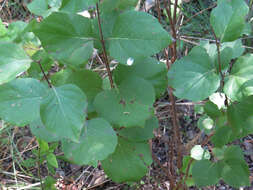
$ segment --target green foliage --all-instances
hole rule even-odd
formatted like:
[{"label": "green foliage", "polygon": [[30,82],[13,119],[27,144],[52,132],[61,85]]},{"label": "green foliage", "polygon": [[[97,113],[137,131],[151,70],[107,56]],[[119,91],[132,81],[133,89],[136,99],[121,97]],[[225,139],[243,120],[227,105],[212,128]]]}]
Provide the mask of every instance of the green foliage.
[{"label": "green foliage", "polygon": [[87,102],[85,94],[76,86],[69,84],[67,84],[62,86],[50,89],[47,95],[42,100],[40,107],[40,113],[41,119],[47,129],[55,133],[63,138],[70,139],[75,142],[79,142],[80,134],[84,124],[85,116],[85,110],[87,107]]},{"label": "green foliage", "polygon": [[87,121],[86,126],[83,130],[80,139],[80,143],[69,142],[66,140],[62,143],[64,154],[72,161],[77,164],[82,165],[96,165],[98,160],[103,160],[108,157],[108,155],[113,153],[116,147],[117,143],[117,137],[115,132],[110,124],[105,120],[101,118],[98,118]]},{"label": "green foliage", "polygon": [[175,62],[172,67],[168,74],[169,79],[169,83],[175,90],[174,94],[178,97],[196,101],[204,100],[218,89],[220,82],[219,76],[214,67],[209,56],[204,48],[199,46],[193,48],[189,54],[189,55]]},{"label": "green foliage", "polygon": [[12,80],[16,77],[24,72],[30,67],[31,59],[27,56],[25,52],[20,45],[14,43],[8,42],[0,42],[0,85],[4,83],[6,83]]},{"label": "green foliage", "polygon": [[[150,149],[148,142],[153,136],[153,130],[158,127],[158,120],[155,116],[153,107],[155,100],[165,93],[169,83],[174,90],[174,95],[180,98],[196,101],[202,101],[209,98],[199,113],[203,114],[197,126],[207,134],[214,135],[210,138],[215,148],[209,152],[204,146],[196,145],[188,156],[183,159],[183,168],[177,168],[185,174],[189,165],[189,178],[184,182],[189,185],[195,184],[200,187],[216,184],[221,179],[233,187],[249,186],[249,170],[240,147],[226,145],[253,132],[253,101],[252,54],[244,54],[243,41],[238,38],[245,34],[245,18],[249,9],[244,1],[232,0],[218,0],[218,4],[211,12],[210,23],[217,37],[220,48],[215,44],[202,42],[199,46],[194,47],[187,56],[177,59],[168,73],[165,64],[155,60],[154,56],[172,43],[172,39],[168,31],[164,29],[154,17],[144,12],[134,11],[138,0],[105,0],[100,3],[98,0],[35,0],[27,6],[32,13],[45,18],[39,24],[34,20],[28,24],[23,22],[13,22],[7,29],[0,21],[0,118],[13,125],[22,126],[30,125],[31,133],[37,137],[40,147],[36,154],[41,156],[40,162],[46,161],[49,170],[59,167],[54,151],[58,144],[51,143],[60,141],[65,160],[81,165],[96,165],[100,162],[106,174],[115,182],[131,182],[139,180],[147,173],[148,167],[152,162]],[[109,77],[103,78],[91,69],[96,58],[104,60],[103,44],[109,61],[113,60],[118,63],[112,73],[108,72]],[[48,177],[45,181],[45,186],[51,188],[54,181]],[[85,10],[90,14],[90,18],[76,14]],[[35,160],[27,160],[23,165],[35,164]],[[100,18],[96,12],[97,6],[100,11]],[[109,78],[113,80],[113,86]]]}]

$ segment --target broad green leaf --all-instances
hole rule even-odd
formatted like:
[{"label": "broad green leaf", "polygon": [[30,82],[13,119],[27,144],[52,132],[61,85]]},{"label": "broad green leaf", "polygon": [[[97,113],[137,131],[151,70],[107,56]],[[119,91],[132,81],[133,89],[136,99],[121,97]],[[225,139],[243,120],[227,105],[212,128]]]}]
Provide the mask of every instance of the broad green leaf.
[{"label": "broad green leaf", "polygon": [[153,130],[159,126],[158,119],[154,116],[152,116],[152,117],[146,120],[144,127],[140,127],[126,128],[119,130],[118,133],[121,136],[126,138],[131,141],[138,142],[145,141],[150,139],[154,137]]},{"label": "broad green leaf", "polygon": [[82,16],[75,14],[70,14],[57,12],[52,14],[44,20],[39,25],[34,31],[36,35],[41,41],[42,45],[47,52],[55,58],[61,61],[66,64],[74,65],[76,66],[81,64],[88,60],[92,54],[93,50],[93,46],[92,29],[90,20]]},{"label": "broad green leaf", "polygon": [[[221,70],[223,71],[228,68],[230,61],[232,58],[233,53],[233,49],[227,45],[227,46],[223,45],[222,47],[224,48],[220,48],[220,56]],[[202,45],[206,50],[211,60],[212,64],[214,64],[216,68],[216,71],[218,74],[219,70],[218,55],[217,48],[216,44],[209,44],[209,42],[207,42]]]},{"label": "broad green leaf", "polygon": [[212,10],[210,20],[211,24],[213,27],[216,34],[221,40],[223,42],[233,41],[240,37],[244,29],[245,25],[245,17],[248,13],[249,9],[245,1],[232,0],[228,1],[229,0],[219,0],[218,3],[217,7]]},{"label": "broad green leaf", "polygon": [[46,17],[50,15],[53,11],[57,11],[59,7],[55,7],[49,8],[49,4],[48,0],[33,0],[32,2],[27,5],[27,7],[31,13],[35,14],[36,15]]},{"label": "broad green leaf", "polygon": [[77,85],[82,91],[86,94],[89,105],[88,104],[89,108],[93,110],[93,102],[95,97],[98,93],[102,91],[102,80],[98,73],[88,70],[79,70],[75,72],[72,72],[69,76],[66,81],[67,85],[69,83]]},{"label": "broad green leaf", "polygon": [[29,57],[25,54],[24,50],[18,45],[13,43],[7,42],[0,42],[0,85],[4,83],[8,82],[14,79],[19,75],[27,70],[30,66],[31,61]]},{"label": "broad green leaf", "polygon": [[57,190],[56,187],[56,185],[54,185],[58,182],[53,178],[54,177],[48,176],[43,180],[44,183],[43,184],[45,189],[56,190]]},{"label": "broad green leaf", "polygon": [[133,60],[134,61],[132,66],[122,65],[124,64],[119,64],[116,68],[113,73],[113,75],[115,79],[114,81],[119,85],[124,80],[129,77],[136,76],[143,78],[148,81],[152,84],[154,88],[156,93],[156,97],[160,97],[165,91],[167,88],[168,84],[167,73],[167,69],[165,65],[166,64],[161,63],[156,60],[152,58],[145,58],[141,59]]},{"label": "broad green leaf", "polygon": [[168,73],[169,80],[169,84],[175,89],[174,93],[177,97],[182,98],[188,99],[194,101],[198,101],[203,100],[209,96],[217,90],[220,84],[220,80],[219,76],[215,71],[215,67],[212,66],[210,59],[206,51],[203,47],[198,46],[193,48],[189,55],[175,62]]},{"label": "broad green leaf", "polygon": [[41,155],[45,155],[44,154],[48,153],[49,149],[48,142],[45,141],[41,139],[37,139],[38,142]]},{"label": "broad green leaf", "polygon": [[87,121],[86,126],[82,132],[79,143],[70,142],[66,140],[62,142],[63,148],[64,153],[67,158],[71,160],[78,165],[82,165],[95,163],[100,160],[100,161],[106,159],[108,155],[113,153],[117,145],[117,136],[112,127],[107,121],[101,118],[98,118]]},{"label": "broad green leaf", "polygon": [[[118,17],[120,13],[115,11],[111,11],[113,12],[104,13],[102,12],[100,16],[100,19],[102,31],[104,39],[106,39],[112,36],[113,29],[115,22]],[[100,35],[99,28],[98,19],[97,17],[94,19],[92,19],[93,30],[93,34],[96,39],[100,39]],[[100,41],[101,40],[95,40],[94,43],[94,47],[98,49],[102,52],[102,45]]]},{"label": "broad green leaf", "polygon": [[132,77],[122,82],[119,88],[119,93],[114,89],[110,90],[106,90],[102,92],[97,95],[94,101],[95,110],[97,111],[100,116],[104,118],[112,124],[118,127],[136,127],[138,126],[143,127],[145,123],[145,120],[151,116],[152,106],[155,100],[155,93],[153,88],[151,84],[141,78],[136,77]]},{"label": "broad green leaf", "polygon": [[197,161],[193,164],[192,171],[192,175],[195,182],[199,187],[208,186],[216,184],[219,180],[220,177],[218,168],[216,164],[208,160],[199,160],[201,161]]},{"label": "broad green leaf", "polygon": [[252,117],[253,115],[253,96],[249,96],[249,97],[244,98],[241,102],[232,104],[228,107],[227,112],[229,126],[232,128],[234,133],[240,133],[244,130],[243,129],[249,128],[251,126],[251,122],[249,123],[248,123]]},{"label": "broad green leaf", "polygon": [[37,79],[41,79],[43,78],[43,74],[38,63],[37,63],[39,60],[42,67],[46,74],[48,74],[48,72],[51,68],[51,67],[54,63],[54,62],[50,57],[47,52],[46,52],[43,50],[38,50],[32,57],[32,59],[35,61],[31,63],[31,67],[29,68],[27,72],[28,72],[29,76]]},{"label": "broad green leaf", "polygon": [[219,126],[216,130],[214,134],[211,138],[211,141],[215,146],[216,147],[220,148],[225,145],[229,143],[233,132],[230,127],[226,126]]},{"label": "broad green leaf", "polygon": [[242,99],[248,96],[253,95],[253,79],[249,80],[243,83],[238,91],[238,96],[242,98]]},{"label": "broad green leaf", "polygon": [[244,155],[242,149],[237,145],[232,145],[228,147],[227,147],[224,152],[224,158],[225,162],[227,160],[233,159],[234,160],[238,159],[239,160],[244,160]]},{"label": "broad green leaf", "polygon": [[73,70],[68,68],[64,69],[63,69],[60,71],[51,76],[51,78],[50,78],[53,85],[56,86],[60,86],[66,84],[67,80],[69,77],[73,72]]},{"label": "broad green leaf", "polygon": [[224,182],[233,187],[238,188],[244,186],[248,186],[250,185],[249,176],[250,174],[249,169],[247,163],[243,160],[234,159],[230,159],[226,161],[222,171],[221,175],[224,181]]},{"label": "broad green leaf", "polygon": [[152,162],[151,154],[150,151],[148,143],[136,143],[127,141],[122,138],[119,138],[118,144],[114,153],[109,156],[108,158],[103,161],[102,162],[102,166],[105,172],[113,181],[118,182],[126,182],[137,181],[141,179],[147,172],[148,171],[148,167]]},{"label": "broad green leaf", "polygon": [[49,164],[55,168],[58,168],[58,163],[56,157],[53,153],[49,153],[46,157],[46,159],[48,163]]},{"label": "broad green leaf", "polygon": [[210,117],[215,120],[217,118],[221,116],[222,114],[222,113],[219,109],[217,105],[210,101],[207,101],[205,104],[204,109],[205,113]]},{"label": "broad green leaf", "polygon": [[74,84],[76,85],[86,94],[88,102],[88,110],[89,112],[94,110],[93,106],[93,102],[95,97],[98,93],[102,91],[102,80],[98,73],[96,73],[90,70],[81,69],[74,71],[67,69],[65,69],[53,75],[52,79],[52,83],[57,86],[59,86],[65,84]]},{"label": "broad green leaf", "polygon": [[207,134],[210,134],[213,129],[215,124],[214,123],[214,122],[211,118],[206,115],[203,115],[203,116],[199,118],[197,125],[200,130],[205,130],[203,131]]},{"label": "broad green leaf", "polygon": [[139,57],[145,57],[153,55],[157,53],[167,46],[171,43],[171,38],[168,32],[164,30],[157,20],[152,16],[148,14],[143,12],[132,11],[128,11],[119,15],[119,16],[115,22],[112,33],[112,36],[106,39],[108,43],[110,55],[121,63],[126,64],[128,59],[131,58],[135,59]]},{"label": "broad green leaf", "polygon": [[17,79],[12,81],[12,82],[0,85],[0,117],[4,120],[9,122],[12,124],[19,126],[24,126],[35,120],[36,120],[40,117],[39,110],[40,102],[42,101],[42,97],[46,94],[47,88],[43,84],[38,81],[34,79],[28,78],[23,79]]},{"label": "broad green leaf", "polygon": [[253,63],[252,65],[253,59],[253,54],[247,54],[247,55],[240,57],[237,60],[234,64],[231,71],[230,75],[227,78],[224,87],[224,91],[227,96],[234,101],[236,100],[240,100],[241,99],[239,91],[241,86],[248,80],[253,79]]},{"label": "broad green leaf", "polygon": [[119,91],[122,96],[126,102],[134,103],[136,101],[142,104],[152,106],[155,101],[155,92],[153,86],[147,81],[139,77],[132,77],[124,80],[119,86]]},{"label": "broad green leaf", "polygon": [[139,0],[123,0],[125,1],[119,0],[105,0],[101,3],[100,10],[101,8],[101,12],[107,12],[118,11],[122,11],[133,8],[137,5],[138,1]]},{"label": "broad green leaf", "polygon": [[242,55],[245,49],[242,45],[242,41],[239,39],[236,40],[231,42],[225,42],[221,44],[221,53],[224,49],[229,48],[233,49],[232,50],[232,54],[231,59],[234,59]]},{"label": "broad green leaf", "polygon": [[32,122],[31,122],[29,126],[30,126],[31,133],[38,138],[43,140],[47,142],[54,142],[58,141],[62,139],[62,137],[53,132],[48,130],[49,129],[46,129],[40,118],[36,120]]},{"label": "broad green leaf", "polygon": [[221,175],[225,182],[230,185],[238,188],[242,186],[247,186],[250,184],[249,181],[249,169],[247,164],[244,159],[244,156],[242,150],[239,146],[234,145],[225,149],[224,154],[224,160],[223,164],[224,164]]},{"label": "broad green leaf", "polygon": [[223,160],[224,158],[224,154],[227,147],[225,146],[221,147],[223,148],[214,148],[213,147],[212,152],[215,158],[217,158],[219,160]]},{"label": "broad green leaf", "polygon": [[200,160],[205,159],[209,160],[210,158],[210,154],[208,150],[204,150],[201,146],[202,145],[195,145],[191,150],[191,157],[195,159],[196,160]]},{"label": "broad green leaf", "polygon": [[85,116],[85,111],[87,107],[87,103],[85,94],[75,85],[68,84],[62,86],[50,89],[47,97],[42,100],[40,108],[40,113],[42,121],[48,131],[55,133],[63,138],[69,139],[75,142],[79,142],[80,134],[84,124]]},{"label": "broad green leaf", "polygon": [[87,9],[91,6],[94,6],[97,1],[98,3],[98,0],[63,0],[62,3],[62,5],[60,9],[61,11],[71,13],[75,13],[80,12]]}]

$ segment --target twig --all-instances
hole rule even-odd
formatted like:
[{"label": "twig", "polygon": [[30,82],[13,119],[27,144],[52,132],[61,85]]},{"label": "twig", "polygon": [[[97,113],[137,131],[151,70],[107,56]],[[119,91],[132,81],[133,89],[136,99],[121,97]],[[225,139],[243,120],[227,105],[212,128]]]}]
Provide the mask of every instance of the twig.
[{"label": "twig", "polygon": [[219,71],[221,78],[220,87],[220,91],[222,91],[224,84],[224,76],[222,72],[221,63],[220,48],[220,43],[218,39],[212,26],[210,25],[213,35],[214,36],[217,49],[218,57],[218,61]]},{"label": "twig", "polygon": [[101,24],[100,15],[98,3],[96,3],[97,14],[98,18],[99,31],[100,35],[100,41],[102,45],[103,51],[104,62],[107,70],[108,75],[110,82],[111,88],[115,88],[114,87],[112,76],[110,69],[109,63],[106,51],[104,38],[103,36]]},{"label": "twig", "polygon": [[186,24],[195,17],[203,13],[208,10],[213,8],[217,6],[217,4],[215,3],[209,7],[206,8],[198,12],[189,18],[184,22],[183,23],[184,26]]},{"label": "twig", "polygon": [[161,13],[160,4],[160,0],[156,0],[156,7],[158,16],[158,20],[161,25]]},{"label": "twig", "polygon": [[38,144],[38,163],[37,161],[38,169],[38,177],[39,175],[41,189],[44,190],[44,187],[41,175],[40,165],[41,159],[41,151],[39,143]]},{"label": "twig", "polygon": [[33,188],[31,187],[35,187],[40,185],[42,183],[39,182],[37,183],[36,183],[23,187],[19,187],[18,190],[31,189]]},{"label": "twig", "polygon": [[43,74],[43,75],[47,82],[49,87],[52,88],[52,85],[47,76],[45,73],[45,72],[40,62],[40,60],[37,62]]}]

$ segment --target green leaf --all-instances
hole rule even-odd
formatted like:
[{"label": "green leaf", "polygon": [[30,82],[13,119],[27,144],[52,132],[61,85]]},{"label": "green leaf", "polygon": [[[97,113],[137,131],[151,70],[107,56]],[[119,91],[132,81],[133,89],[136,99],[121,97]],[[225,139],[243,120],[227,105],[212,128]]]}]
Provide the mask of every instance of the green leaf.
[{"label": "green leaf", "polygon": [[158,120],[155,116],[152,116],[152,117],[146,120],[145,125],[144,127],[140,127],[126,128],[123,129],[118,131],[118,134],[121,136],[126,138],[131,141],[137,142],[141,142],[147,140],[148,140],[154,137],[154,136],[153,132],[156,127],[157,129],[159,125]]},{"label": "green leaf", "polygon": [[56,181],[53,177],[49,176],[48,176],[44,179],[44,183],[43,184],[45,189],[56,190],[57,190],[55,186],[56,182]]},{"label": "green leaf", "polygon": [[0,85],[0,117],[4,120],[9,122],[14,125],[20,126],[24,126],[37,119],[40,117],[39,110],[40,102],[42,101],[42,97],[46,94],[47,88],[43,84],[36,80],[29,78],[24,79],[17,79],[3,85]]},{"label": "green leaf", "polygon": [[171,38],[168,32],[165,31],[154,17],[148,14],[143,12],[132,11],[128,11],[119,15],[119,16],[115,22],[112,33],[112,36],[106,39],[108,43],[110,55],[121,63],[126,64],[128,59],[131,58],[135,59],[139,57],[145,57],[153,55],[157,53],[167,46],[171,43]]},{"label": "green leaf", "polygon": [[49,153],[48,155],[47,153],[46,159],[49,165],[53,166],[54,168],[58,168],[58,163],[56,157],[53,153]]},{"label": "green leaf", "polygon": [[32,134],[38,138],[43,140],[47,142],[53,142],[58,141],[62,139],[62,137],[53,132],[46,129],[42,122],[40,118],[39,119],[34,121],[30,123],[30,129]]},{"label": "green leaf", "polygon": [[88,70],[79,70],[75,72],[72,72],[67,79],[66,82],[67,83],[75,84],[76,85],[86,94],[89,106],[89,108],[93,110],[94,109],[90,107],[93,106],[93,102],[95,97],[98,93],[102,91],[102,80],[98,73]]},{"label": "green leaf", "polygon": [[175,62],[168,73],[169,80],[169,84],[175,89],[174,93],[177,97],[182,98],[188,99],[194,101],[198,101],[203,100],[209,96],[217,90],[220,84],[220,80],[219,75],[215,73],[215,69],[212,65],[209,57],[206,51],[203,47],[198,46],[193,48],[189,55]]},{"label": "green leaf", "polygon": [[225,162],[225,165],[222,171],[221,175],[224,181],[224,182],[233,187],[238,188],[244,186],[250,186],[249,175],[250,174],[249,169],[247,163],[243,160],[234,159],[230,159]]},{"label": "green leaf", "polygon": [[195,145],[191,150],[191,157],[195,159],[196,160],[200,160],[205,159],[209,160],[210,159],[210,155],[209,151],[202,148],[201,145]]},{"label": "green leaf", "polygon": [[147,172],[148,171],[148,167],[152,162],[151,154],[150,151],[148,143],[139,143],[131,142],[127,141],[122,138],[119,138],[117,147],[116,148],[115,152],[102,162],[102,166],[105,172],[113,181],[118,182],[126,182],[137,181],[141,179]]},{"label": "green leaf", "polygon": [[52,82],[55,86],[59,86],[65,84],[74,84],[77,86],[86,94],[88,102],[88,111],[94,111],[93,104],[94,99],[97,94],[102,91],[102,88],[103,82],[101,78],[98,73],[96,73],[90,70],[82,69],[74,70],[66,69],[59,72],[52,76]]},{"label": "green leaf", "polygon": [[[119,13],[115,11],[111,11],[113,12],[104,13],[102,12],[100,16],[101,27],[102,29],[104,39],[106,39],[113,35],[112,34],[112,33],[115,22],[119,15]],[[98,19],[97,17],[94,19],[92,19],[93,30],[93,34],[96,39],[100,39],[100,35],[99,28]],[[95,40],[94,43],[95,48],[99,49],[102,53],[102,45],[100,41],[101,40]]]},{"label": "green leaf", "polygon": [[68,84],[56,88],[54,87],[49,90],[48,96],[43,99],[41,103],[40,109],[40,113],[42,121],[48,131],[55,133],[63,138],[69,139],[75,142],[79,141],[80,134],[84,124],[85,116],[85,110],[87,107],[87,103],[85,94],[75,85]]},{"label": "green leaf", "polygon": [[217,105],[210,101],[208,101],[205,103],[204,110],[208,116],[209,116],[213,119],[215,120],[216,119],[222,115],[222,114]]},{"label": "green leaf", "polygon": [[156,97],[160,97],[166,90],[168,85],[167,73],[167,69],[165,65],[166,64],[161,63],[156,60],[152,58],[143,58],[141,59],[133,60],[134,62],[132,66],[122,65],[124,64],[119,64],[113,72],[113,75],[115,79],[114,81],[119,85],[120,85],[122,81],[129,77],[136,76],[143,78],[148,81],[152,84],[154,88],[156,93]]},{"label": "green leaf", "polygon": [[237,60],[234,64],[230,73],[230,74],[226,80],[224,87],[224,91],[227,96],[234,101],[239,100],[241,99],[241,95],[239,92],[241,86],[248,80],[253,79],[253,64],[252,66],[253,58],[253,54],[248,54],[246,55],[241,57],[237,59]]},{"label": "green leaf", "polygon": [[49,150],[49,147],[47,142],[41,139],[37,139],[38,143],[39,143],[39,147],[41,155],[42,155],[46,154]]},{"label": "green leaf", "polygon": [[248,96],[253,95],[253,79],[252,79],[250,80],[249,80],[243,83],[238,91],[238,96],[242,98],[242,99],[247,97]]},{"label": "green leaf", "polygon": [[75,14],[70,14],[58,12],[52,14],[48,17],[41,23],[39,25],[34,31],[36,35],[41,41],[42,45],[47,52],[55,58],[61,61],[65,64],[75,65],[76,66],[81,64],[88,60],[92,54],[93,50],[93,43],[91,23],[90,20],[82,16]]},{"label": "green leaf", "polygon": [[233,41],[240,37],[244,29],[245,25],[245,17],[248,13],[249,9],[245,1],[232,0],[228,1],[229,0],[219,0],[218,2],[218,6],[212,10],[210,20],[211,24],[213,27],[216,34],[221,40],[223,42]]},{"label": "green leaf", "polygon": [[155,95],[154,90],[151,84],[141,78],[136,77],[132,77],[122,82],[119,88],[119,92],[114,89],[110,90],[106,90],[98,94],[95,99],[94,102],[95,109],[101,117],[105,118],[108,121],[113,125],[115,125],[118,127],[134,127],[139,126],[143,127],[146,119],[148,119],[151,115],[152,105],[155,100]]},{"label": "green leaf", "polygon": [[226,149],[224,153],[224,158],[225,162],[227,160],[233,159],[233,160],[237,159],[240,160],[244,160],[244,155],[242,149],[237,145],[232,145],[227,148]]},{"label": "green leaf", "polygon": [[[220,57],[221,69],[222,71],[228,68],[230,61],[232,58],[233,53],[233,49],[227,45],[228,46],[223,45],[226,43],[223,43],[221,44],[223,48],[220,48]],[[209,44],[209,42],[207,42],[202,45],[206,50],[208,54],[210,57],[212,64],[214,64],[216,68],[216,72],[218,73],[219,71],[218,54],[217,48],[216,44]]]},{"label": "green leaf", "polygon": [[27,5],[27,7],[31,13],[35,14],[36,15],[46,17],[52,13],[53,11],[57,11],[59,7],[60,6],[54,6],[56,7],[49,8],[49,4],[48,0],[33,0],[32,2]]},{"label": "green leaf", "polygon": [[229,48],[233,49],[232,50],[232,54],[231,59],[234,59],[240,57],[243,53],[245,49],[242,45],[242,41],[239,39],[236,40],[231,42],[226,42],[221,44],[221,53],[224,49]]},{"label": "green leaf", "polygon": [[219,175],[219,171],[217,165],[208,160],[201,160],[195,162],[192,168],[192,175],[195,182],[199,187],[208,186],[216,184],[219,180],[220,176]]},{"label": "green leaf", "polygon": [[34,78],[39,79],[43,78],[43,74],[38,63],[37,63],[39,60],[42,67],[46,74],[47,74],[51,67],[54,63],[54,62],[50,57],[47,52],[46,52],[43,50],[38,50],[32,57],[32,59],[36,62],[32,62],[30,67],[27,72],[28,72],[29,76]]},{"label": "green leaf", "polygon": [[31,61],[22,48],[22,47],[16,44],[8,42],[0,42],[0,85],[4,83],[8,82],[14,79],[19,75],[27,70],[30,66]]},{"label": "green leaf", "polygon": [[113,153],[117,145],[117,137],[111,125],[105,120],[101,118],[98,118],[87,121],[86,127],[84,129],[80,138],[80,142],[78,143],[63,141],[63,150],[66,157],[71,160],[75,163],[80,165],[91,164],[98,162],[96,161],[107,159],[108,155]]},{"label": "green leaf", "polygon": [[121,11],[133,8],[137,5],[138,1],[139,0],[123,0],[125,1],[119,0],[104,0],[101,4],[100,8],[101,12],[107,12],[105,13],[115,11]]},{"label": "green leaf", "polygon": [[253,96],[249,96],[249,97],[244,98],[241,102],[232,104],[228,107],[227,112],[228,122],[230,127],[232,128],[234,133],[242,132],[243,129],[246,128],[250,127],[251,123],[247,123],[252,116],[253,114]]},{"label": "green leaf", "polygon": [[211,138],[211,142],[216,146],[214,147],[218,147],[220,148],[230,142],[231,136],[232,136],[232,132],[233,132],[230,127],[226,126],[219,126],[216,130],[214,134]]},{"label": "green leaf", "polygon": [[62,5],[60,9],[61,11],[71,13],[75,13],[80,12],[87,9],[91,6],[94,6],[97,1],[98,3],[98,0],[84,0],[86,1],[82,0],[63,0],[62,3]]}]

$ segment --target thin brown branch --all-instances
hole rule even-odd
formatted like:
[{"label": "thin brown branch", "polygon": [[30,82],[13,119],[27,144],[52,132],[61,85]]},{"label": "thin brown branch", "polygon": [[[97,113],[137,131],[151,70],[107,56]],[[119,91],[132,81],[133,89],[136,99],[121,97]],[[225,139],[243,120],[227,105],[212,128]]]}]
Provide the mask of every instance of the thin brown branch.
[{"label": "thin brown branch", "polygon": [[178,4],[178,0],[175,0],[174,7],[173,21],[174,25],[176,24],[176,19],[177,21],[176,17],[177,19],[177,12]]},{"label": "thin brown branch", "polygon": [[40,60],[37,62],[42,72],[44,77],[47,82],[49,87],[52,88],[52,85],[50,81],[49,80],[49,79],[45,73],[45,72],[40,62]]},{"label": "thin brown branch", "polygon": [[160,0],[156,0],[156,7],[158,16],[158,20],[161,25],[161,13],[160,4]]},{"label": "thin brown branch", "polygon": [[99,30],[100,36],[100,41],[102,45],[103,51],[104,62],[107,70],[108,75],[110,82],[111,88],[115,88],[114,87],[112,76],[110,69],[109,62],[106,51],[104,38],[103,35],[102,31],[101,22],[99,8],[98,3],[96,3],[96,7],[98,19]]},{"label": "thin brown branch", "polygon": [[221,75],[220,90],[222,91],[224,84],[224,76],[222,72],[221,60],[220,49],[220,41],[218,39],[212,26],[210,25],[213,35],[214,36],[217,49],[218,57],[218,62],[220,77]]},{"label": "thin brown branch", "polygon": [[183,24],[184,25],[188,23],[190,21],[195,17],[205,12],[206,11],[211,9],[217,6],[217,3],[215,3],[209,7],[206,8],[198,12],[186,20]]}]

